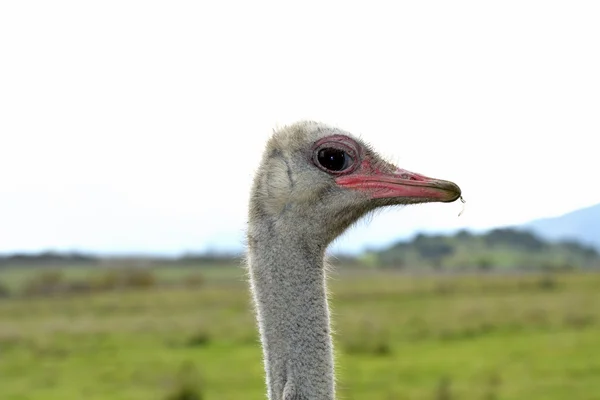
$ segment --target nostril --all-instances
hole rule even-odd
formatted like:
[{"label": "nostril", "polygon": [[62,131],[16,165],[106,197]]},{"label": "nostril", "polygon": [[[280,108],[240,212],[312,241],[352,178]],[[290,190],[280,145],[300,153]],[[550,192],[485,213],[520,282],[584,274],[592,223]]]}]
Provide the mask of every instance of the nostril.
[{"label": "nostril", "polygon": [[410,180],[414,181],[418,180],[413,176],[412,177],[411,175]]}]

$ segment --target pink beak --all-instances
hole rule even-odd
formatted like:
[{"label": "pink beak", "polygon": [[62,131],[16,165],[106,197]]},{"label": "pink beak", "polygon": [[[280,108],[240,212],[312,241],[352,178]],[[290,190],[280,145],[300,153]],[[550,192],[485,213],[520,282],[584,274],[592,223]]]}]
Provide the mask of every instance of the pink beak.
[{"label": "pink beak", "polygon": [[461,189],[453,182],[431,178],[402,169],[398,169],[393,173],[385,173],[377,171],[370,174],[352,174],[338,177],[335,180],[338,185],[345,188],[363,191],[370,192],[372,198],[404,198],[419,202],[452,202],[458,199],[461,195]]}]

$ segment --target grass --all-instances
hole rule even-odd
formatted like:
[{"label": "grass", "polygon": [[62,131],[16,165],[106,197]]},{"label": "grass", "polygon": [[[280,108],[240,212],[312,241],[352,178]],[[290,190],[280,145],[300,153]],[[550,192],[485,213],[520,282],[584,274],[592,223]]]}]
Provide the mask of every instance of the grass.
[{"label": "grass", "polygon": [[[516,399],[600,399],[600,274],[412,276],[391,272],[337,271],[330,281],[338,372],[338,394],[340,399],[426,399],[430,400],[453,399],[503,400]],[[147,287],[42,296],[26,295],[24,288],[40,276],[38,270],[0,270],[0,283],[10,290],[11,297],[0,299],[0,398],[8,400],[39,399],[123,399],[190,400],[265,399],[261,352],[241,268],[177,269],[160,268],[151,272],[158,284]],[[101,278],[102,270],[70,269],[61,271],[61,279],[83,281]],[[200,285],[184,284],[189,278]]]}]

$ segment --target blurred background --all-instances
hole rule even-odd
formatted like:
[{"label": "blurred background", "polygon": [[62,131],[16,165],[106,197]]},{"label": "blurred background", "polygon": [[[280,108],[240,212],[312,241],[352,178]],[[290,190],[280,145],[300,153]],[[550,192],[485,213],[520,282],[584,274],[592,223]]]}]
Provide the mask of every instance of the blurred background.
[{"label": "blurred background", "polygon": [[154,399],[158,400],[265,399],[263,367],[242,261],[247,203],[251,182],[265,143],[273,129],[305,118],[321,121],[357,134],[402,168],[459,183],[467,204],[462,216],[460,202],[389,209],[359,223],[329,248],[334,267],[330,279],[340,399],[600,399],[600,212],[596,137],[600,132],[600,6],[597,2],[535,1],[474,2],[276,2],[33,1],[0,3],[0,399]]}]

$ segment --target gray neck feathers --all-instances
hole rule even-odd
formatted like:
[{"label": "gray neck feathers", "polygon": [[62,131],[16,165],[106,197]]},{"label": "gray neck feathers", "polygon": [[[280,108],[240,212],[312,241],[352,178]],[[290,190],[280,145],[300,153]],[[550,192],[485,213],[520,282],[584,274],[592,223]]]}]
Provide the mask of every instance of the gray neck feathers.
[{"label": "gray neck feathers", "polygon": [[248,257],[251,282],[263,348],[269,400],[334,400],[333,360],[328,307],[326,293],[324,262],[324,248],[304,235],[293,234],[279,226],[282,232],[278,232],[276,224],[251,223],[248,237],[249,250]]}]

